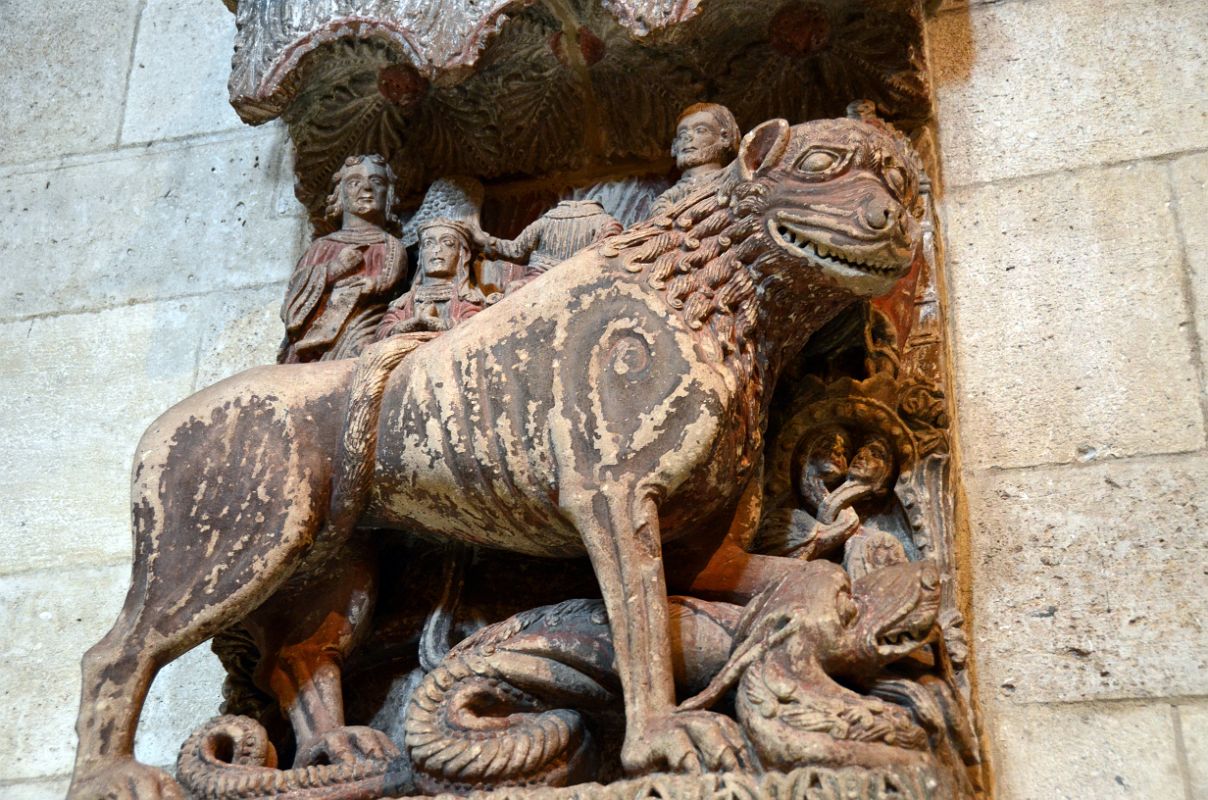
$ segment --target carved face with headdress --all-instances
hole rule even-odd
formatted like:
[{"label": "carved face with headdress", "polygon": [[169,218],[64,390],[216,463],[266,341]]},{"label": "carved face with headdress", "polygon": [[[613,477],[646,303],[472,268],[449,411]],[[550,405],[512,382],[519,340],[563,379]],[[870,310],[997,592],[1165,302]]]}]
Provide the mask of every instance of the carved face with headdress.
[{"label": "carved face with headdress", "polygon": [[438,218],[425,223],[418,228],[419,264],[421,284],[430,278],[451,281],[460,274],[468,271],[472,257],[470,232],[463,223],[445,218]]}]

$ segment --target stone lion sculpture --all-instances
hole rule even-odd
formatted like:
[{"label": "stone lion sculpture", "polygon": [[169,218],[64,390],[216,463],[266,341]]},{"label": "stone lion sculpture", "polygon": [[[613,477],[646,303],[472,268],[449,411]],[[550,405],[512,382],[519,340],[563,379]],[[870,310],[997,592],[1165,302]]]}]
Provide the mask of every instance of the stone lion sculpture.
[{"label": "stone lion sculpture", "polygon": [[[803,565],[800,561],[746,553],[758,516],[759,470],[767,408],[779,369],[821,325],[858,298],[886,294],[921,251],[917,176],[906,141],[883,126],[842,118],[792,126],[780,119],[761,124],[743,138],[736,161],[713,181],[661,214],[591,247],[440,338],[391,337],[358,359],[247,370],[186,399],[153,422],[136,449],[132,494],[135,559],[131,589],[114,627],[84,658],[78,752],[70,797],[181,798],[181,788],[168,774],[133,761],[134,734],[147,690],[160,667],[237,623],[250,630],[263,654],[258,680],[275,694],[296,732],[299,762],[339,764],[388,757],[397,750],[383,733],[344,725],[339,665],[364,630],[374,599],[376,572],[367,531],[385,528],[547,557],[588,555],[603,595],[624,705],[623,769],[630,774],[736,769],[748,758],[735,721],[712,711],[675,706],[667,590],[743,603]],[[691,545],[664,564],[663,547]]]}]

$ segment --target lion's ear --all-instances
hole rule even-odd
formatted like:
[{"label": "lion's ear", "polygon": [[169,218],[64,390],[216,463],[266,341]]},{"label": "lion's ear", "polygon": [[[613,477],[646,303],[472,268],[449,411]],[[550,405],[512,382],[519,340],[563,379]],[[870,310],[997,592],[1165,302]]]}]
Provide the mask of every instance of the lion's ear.
[{"label": "lion's ear", "polygon": [[785,119],[772,119],[760,124],[745,135],[739,147],[738,159],[743,180],[748,180],[775,165],[783,155],[791,138],[790,127]]}]

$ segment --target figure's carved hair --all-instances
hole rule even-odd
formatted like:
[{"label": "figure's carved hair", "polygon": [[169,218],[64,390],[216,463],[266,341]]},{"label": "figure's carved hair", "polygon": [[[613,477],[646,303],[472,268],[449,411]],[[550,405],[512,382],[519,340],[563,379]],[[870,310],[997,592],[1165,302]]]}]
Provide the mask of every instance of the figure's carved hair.
[{"label": "figure's carved hair", "polygon": [[388,226],[394,228],[399,224],[396,205],[397,199],[395,190],[398,182],[397,176],[385,158],[377,154],[363,154],[348,157],[332,177],[332,188],[325,201],[324,219],[329,222],[338,224],[344,211],[340,196],[340,185],[350,168],[366,163],[385,169],[388,187],[385,215]]},{"label": "figure's carved hair", "polygon": [[687,117],[700,112],[708,113],[718,126],[722,136],[726,143],[727,160],[736,154],[742,135],[741,131],[732,112],[724,105],[713,103],[695,103],[684,109],[676,120],[676,127]]}]

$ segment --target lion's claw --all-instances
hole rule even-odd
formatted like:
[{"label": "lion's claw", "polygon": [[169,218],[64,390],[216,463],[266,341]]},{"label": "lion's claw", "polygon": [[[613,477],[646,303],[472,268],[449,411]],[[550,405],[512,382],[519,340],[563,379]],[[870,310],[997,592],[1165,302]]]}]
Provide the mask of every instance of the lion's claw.
[{"label": "lion's claw", "polygon": [[659,771],[694,773],[705,771],[730,771],[746,768],[749,764],[746,742],[737,724],[729,718],[716,713],[704,711],[679,711],[652,719],[635,731],[627,734],[622,753],[622,762],[627,774],[640,774]]},{"label": "lion's claw", "polygon": [[169,774],[161,770],[128,760],[97,771],[92,775],[74,780],[68,792],[68,800],[185,800],[183,789]]},{"label": "lion's claw", "polygon": [[296,767],[327,763],[345,763],[357,761],[369,761],[390,760],[400,755],[399,749],[384,732],[365,726],[349,726],[336,729],[311,740],[298,749],[294,762]]}]

